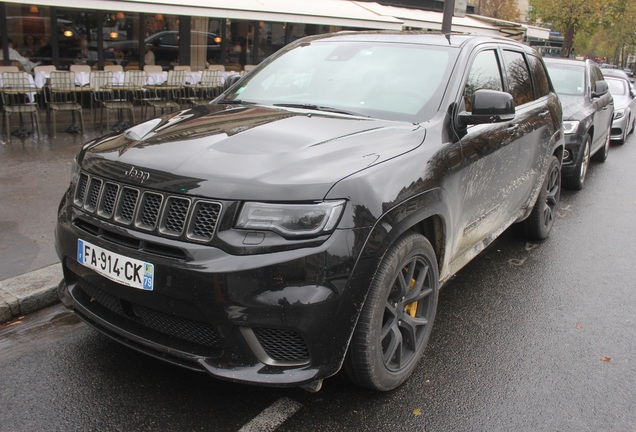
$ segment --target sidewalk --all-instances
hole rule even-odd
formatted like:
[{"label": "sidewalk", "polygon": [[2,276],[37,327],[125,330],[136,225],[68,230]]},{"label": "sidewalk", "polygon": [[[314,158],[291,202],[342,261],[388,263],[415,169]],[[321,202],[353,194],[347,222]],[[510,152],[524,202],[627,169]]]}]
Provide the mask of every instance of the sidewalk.
[{"label": "sidewalk", "polygon": [[[4,139],[3,130],[0,130],[0,323],[37,310],[57,302],[56,286],[63,277],[54,245],[54,233],[57,210],[60,200],[68,185],[73,158],[83,143],[100,135],[92,123],[93,116],[90,109],[85,109],[84,115],[86,130],[83,135],[67,133],[64,116],[58,116],[57,137],[51,138],[45,121],[46,113],[40,110],[42,137],[34,135],[23,138],[12,136],[10,144]],[[12,127],[17,126],[16,118],[12,118]],[[29,129],[32,124],[26,119],[26,125]]]},{"label": "sidewalk", "polygon": [[0,324],[20,316],[36,311],[59,301],[56,290],[58,284],[62,278],[62,270],[60,264],[53,264],[53,265],[12,278],[0,282]]}]

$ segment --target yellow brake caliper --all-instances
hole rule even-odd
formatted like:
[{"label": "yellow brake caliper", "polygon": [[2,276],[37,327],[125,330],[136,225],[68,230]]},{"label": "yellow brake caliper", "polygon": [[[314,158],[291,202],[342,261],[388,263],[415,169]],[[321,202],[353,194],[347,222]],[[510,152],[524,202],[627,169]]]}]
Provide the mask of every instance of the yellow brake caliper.
[{"label": "yellow brake caliper", "polygon": [[[413,318],[415,319],[418,306],[418,301],[415,301],[405,306],[405,309],[408,314]],[[409,289],[413,289],[415,285],[416,281],[416,279],[412,278],[411,281]]]}]

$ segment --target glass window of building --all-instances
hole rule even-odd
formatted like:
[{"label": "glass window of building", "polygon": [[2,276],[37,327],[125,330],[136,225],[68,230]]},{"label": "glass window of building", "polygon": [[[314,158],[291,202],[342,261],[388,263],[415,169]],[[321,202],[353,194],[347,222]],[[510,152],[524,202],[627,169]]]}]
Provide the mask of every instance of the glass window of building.
[{"label": "glass window of building", "polygon": [[155,15],[145,15],[145,32],[146,30],[144,63],[151,65],[161,65],[163,69],[167,70],[172,66],[179,64],[179,17],[175,15],[155,14]]}]

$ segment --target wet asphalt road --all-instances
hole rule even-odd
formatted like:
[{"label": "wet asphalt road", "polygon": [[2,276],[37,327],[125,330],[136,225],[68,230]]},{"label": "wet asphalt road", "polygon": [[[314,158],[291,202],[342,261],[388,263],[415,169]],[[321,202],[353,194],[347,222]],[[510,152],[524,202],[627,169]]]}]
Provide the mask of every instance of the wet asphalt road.
[{"label": "wet asphalt road", "polygon": [[61,198],[69,183],[71,162],[84,141],[96,137],[98,133],[91,129],[84,136],[59,132],[54,140],[46,134],[43,139],[37,140],[32,137],[21,139],[14,137],[10,143],[4,142],[0,133],[0,281],[50,265],[58,261],[53,244],[56,213]]},{"label": "wet asphalt road", "polygon": [[403,387],[384,395],[356,388],[339,376],[326,381],[320,393],[312,394],[300,389],[269,389],[223,382],[148,358],[101,336],[57,305],[0,330],[0,431],[82,431],[86,430],[211,431],[270,430],[262,425],[249,429],[280,403],[292,403],[297,409],[276,431],[353,431],[636,431],[636,266],[632,265],[636,255],[636,138],[632,135],[624,146],[613,146],[606,164],[592,163],[584,191],[563,193],[558,222],[549,240],[539,244],[528,243],[510,230],[458,274],[440,293],[439,310],[430,343],[416,372]]}]

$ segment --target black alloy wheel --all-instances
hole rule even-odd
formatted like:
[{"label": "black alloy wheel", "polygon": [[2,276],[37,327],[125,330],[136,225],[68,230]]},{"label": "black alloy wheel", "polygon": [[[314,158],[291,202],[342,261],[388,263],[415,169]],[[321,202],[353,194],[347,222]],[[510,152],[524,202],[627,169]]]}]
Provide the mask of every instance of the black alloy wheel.
[{"label": "black alloy wheel", "polygon": [[561,193],[561,169],[559,159],[555,156],[553,156],[540,193],[530,215],[524,222],[525,231],[527,236],[536,240],[542,240],[548,237],[555,220]]},{"label": "black alloy wheel", "polygon": [[394,389],[403,383],[411,374],[417,365],[430,336],[436,311],[439,286],[439,278],[436,257],[431,245],[424,236],[414,233],[408,233],[392,245],[384,257],[375,276],[351,342],[345,364],[346,371],[351,380],[358,384],[375,390],[386,391]]}]

